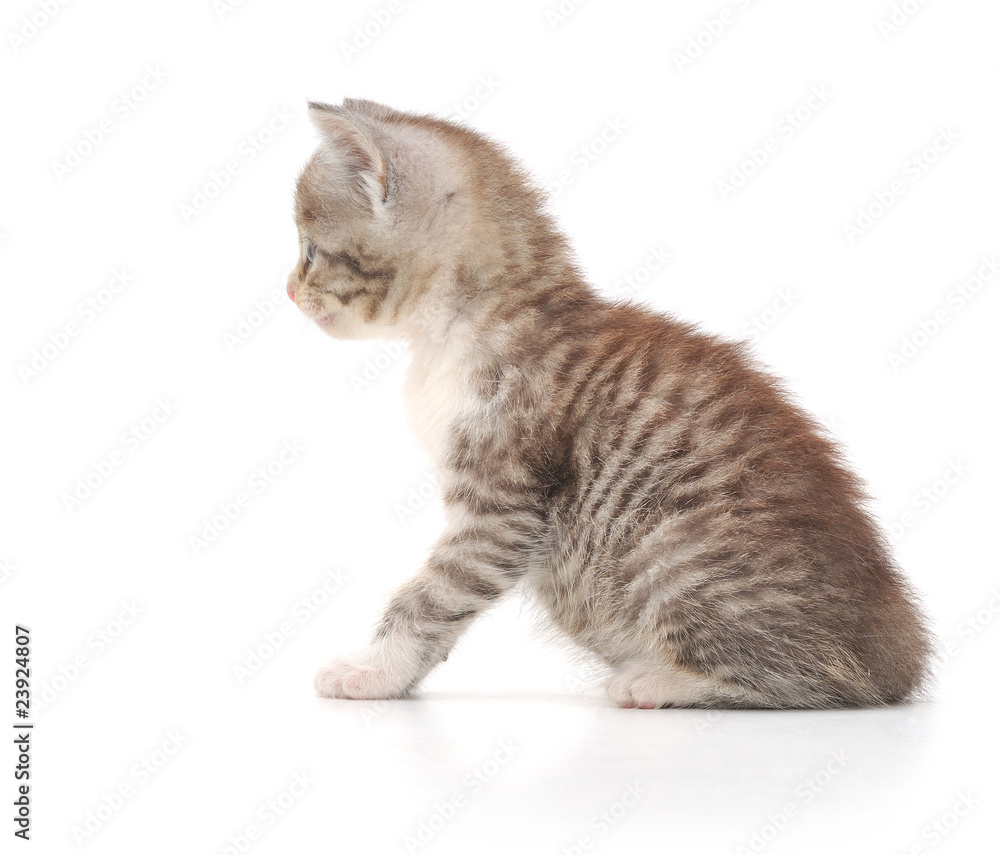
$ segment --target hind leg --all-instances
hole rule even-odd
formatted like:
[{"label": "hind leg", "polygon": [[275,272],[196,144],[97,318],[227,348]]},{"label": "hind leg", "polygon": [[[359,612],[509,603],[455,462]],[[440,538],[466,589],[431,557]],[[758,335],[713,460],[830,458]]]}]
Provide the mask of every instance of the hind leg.
[{"label": "hind leg", "polygon": [[668,707],[701,706],[711,706],[719,701],[718,693],[712,681],[693,673],[669,665],[649,663],[638,663],[625,666],[613,675],[607,686],[607,691],[612,700],[621,708],[655,709]]}]

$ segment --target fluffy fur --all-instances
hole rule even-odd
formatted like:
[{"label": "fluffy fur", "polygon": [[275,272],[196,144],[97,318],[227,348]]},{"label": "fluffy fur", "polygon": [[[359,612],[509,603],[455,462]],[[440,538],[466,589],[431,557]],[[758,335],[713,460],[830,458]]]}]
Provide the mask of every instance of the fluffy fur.
[{"label": "fluffy fur", "polygon": [[606,302],[585,282],[535,186],[503,149],[465,127],[352,99],[339,106],[309,105],[322,144],[299,178],[295,208],[302,249],[287,290],[301,310],[335,338],[403,338],[411,349],[405,396],[411,423],[440,470],[448,525],[425,565],[391,600],[365,653],[325,665],[314,683],[320,695],[343,698],[399,698],[440,663],[477,615],[521,582],[565,634],[600,657],[612,671],[608,692],[620,707],[711,706],[799,708],[886,704],[912,697],[925,678],[929,642],[918,610],[864,504],[863,489],[815,422],[791,403],[777,382],[757,368],[743,348],[636,305]]}]

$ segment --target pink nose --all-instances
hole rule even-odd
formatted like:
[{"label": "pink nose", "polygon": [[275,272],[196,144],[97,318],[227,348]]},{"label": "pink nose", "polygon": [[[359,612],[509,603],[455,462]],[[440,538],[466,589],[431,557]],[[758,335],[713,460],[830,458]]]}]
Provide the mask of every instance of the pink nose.
[{"label": "pink nose", "polygon": [[286,290],[289,297],[294,303],[295,299],[295,285],[296,283],[294,274],[288,277],[286,286]]}]

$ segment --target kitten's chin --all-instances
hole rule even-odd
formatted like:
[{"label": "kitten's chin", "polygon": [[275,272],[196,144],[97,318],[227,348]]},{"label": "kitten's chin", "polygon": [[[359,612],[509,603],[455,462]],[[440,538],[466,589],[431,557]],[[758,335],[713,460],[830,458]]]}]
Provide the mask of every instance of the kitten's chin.
[{"label": "kitten's chin", "polygon": [[338,328],[342,327],[338,313],[329,313],[324,315],[314,318],[314,322],[322,329],[331,336],[338,337]]},{"label": "kitten's chin", "polygon": [[367,340],[376,337],[374,328],[369,324],[363,323],[357,318],[346,312],[335,311],[320,315],[311,316],[312,321],[326,334],[338,340]]}]

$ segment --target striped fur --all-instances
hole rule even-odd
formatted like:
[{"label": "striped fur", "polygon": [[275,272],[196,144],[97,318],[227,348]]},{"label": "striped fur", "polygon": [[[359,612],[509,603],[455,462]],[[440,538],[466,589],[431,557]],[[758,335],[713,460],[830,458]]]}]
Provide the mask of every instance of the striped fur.
[{"label": "striped fur", "polygon": [[474,618],[521,582],[566,635],[601,658],[614,672],[607,691],[623,707],[706,706],[803,708],[895,703],[914,696],[925,680],[929,644],[922,618],[865,506],[863,489],[818,425],[791,403],[778,382],[761,371],[744,348],[638,306],[604,301],[586,284],[531,181],[498,146],[463,127],[360,100],[338,106],[310,105],[322,144],[299,179],[296,208],[303,253],[288,282],[289,295],[327,332],[338,338],[403,337],[411,346],[405,398],[412,425],[440,469],[448,527],[418,575],[394,595],[365,653],[326,665],[315,679],[320,695],[349,698],[401,698],[444,658]]}]

